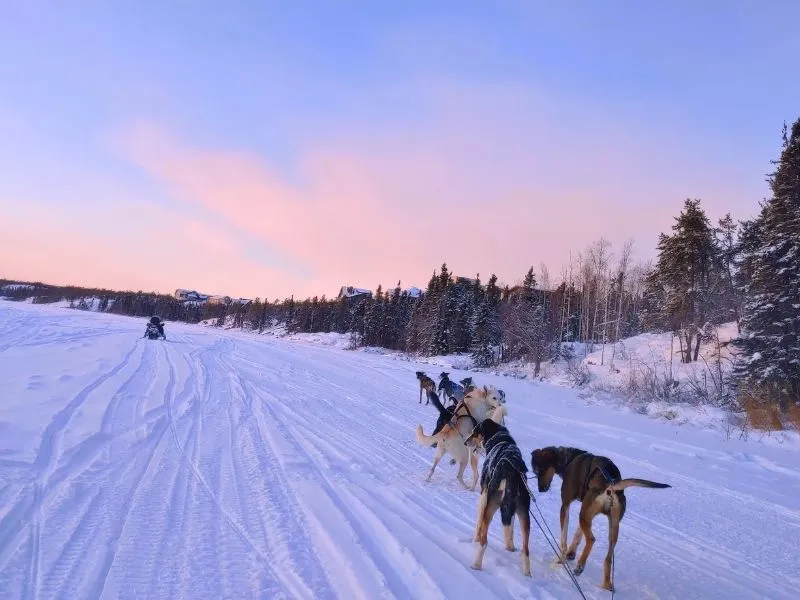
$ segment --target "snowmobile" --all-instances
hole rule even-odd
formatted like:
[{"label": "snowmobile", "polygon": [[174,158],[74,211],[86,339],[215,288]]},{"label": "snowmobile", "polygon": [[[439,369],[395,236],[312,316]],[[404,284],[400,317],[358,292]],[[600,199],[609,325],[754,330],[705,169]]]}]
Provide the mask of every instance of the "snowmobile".
[{"label": "snowmobile", "polygon": [[160,338],[167,339],[163,330],[163,322],[157,317],[151,317],[151,318],[146,327],[144,336],[148,339],[153,340]]}]

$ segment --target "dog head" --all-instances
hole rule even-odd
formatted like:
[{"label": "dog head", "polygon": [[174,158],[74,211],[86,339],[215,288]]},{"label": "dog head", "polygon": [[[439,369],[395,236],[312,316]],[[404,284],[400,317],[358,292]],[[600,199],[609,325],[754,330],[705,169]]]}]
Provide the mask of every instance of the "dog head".
[{"label": "dog head", "polygon": [[448,380],[449,378],[449,373],[447,372],[442,372],[440,375],[440,380]]},{"label": "dog head", "polygon": [[506,430],[506,428],[491,419],[485,419],[475,427],[471,433],[464,442],[467,447],[475,447],[482,448],[487,440],[488,440],[500,431]]},{"label": "dog head", "polygon": [[421,371],[417,371],[416,374],[417,379],[421,380],[425,377],[425,373]]},{"label": "dog head", "polygon": [[473,387],[465,395],[465,400],[472,399],[478,399],[485,400],[489,406],[488,407],[490,413],[505,402],[504,395],[492,386],[484,386],[480,388]]},{"label": "dog head", "polygon": [[558,450],[554,447],[548,447],[532,451],[531,456],[531,465],[533,473],[537,478],[538,488],[539,492],[546,492],[549,490],[556,472],[556,464],[558,460]]},{"label": "dog head", "polygon": [[483,391],[484,389],[485,396],[488,401],[496,407],[502,404],[505,404],[505,393],[501,390],[496,389],[494,386],[484,386]]}]

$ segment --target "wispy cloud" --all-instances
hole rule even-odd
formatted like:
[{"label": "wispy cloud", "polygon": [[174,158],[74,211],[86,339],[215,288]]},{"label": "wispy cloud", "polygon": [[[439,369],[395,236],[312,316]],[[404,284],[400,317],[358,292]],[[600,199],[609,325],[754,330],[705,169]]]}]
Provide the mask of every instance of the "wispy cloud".
[{"label": "wispy cloud", "polygon": [[[204,212],[207,221],[259,239],[272,269],[296,280],[290,292],[301,294],[332,293],[342,282],[371,286],[392,284],[398,279],[421,286],[434,267],[447,260],[456,271],[479,272],[485,277],[494,270],[507,281],[521,276],[530,264],[547,263],[556,270],[572,251],[603,235],[617,242],[637,233],[649,246],[685,197],[698,190],[714,191],[698,169],[685,168],[678,179],[665,165],[678,165],[686,156],[679,140],[658,137],[659,131],[637,131],[600,114],[588,114],[562,102],[506,86],[479,90],[434,85],[429,92],[433,108],[421,124],[385,126],[374,132],[354,124],[321,129],[301,155],[297,166],[302,184],[295,183],[251,150],[198,146],[153,123],[139,123],[116,138],[118,148],[176,198]],[[214,239],[213,231],[199,236]]]}]

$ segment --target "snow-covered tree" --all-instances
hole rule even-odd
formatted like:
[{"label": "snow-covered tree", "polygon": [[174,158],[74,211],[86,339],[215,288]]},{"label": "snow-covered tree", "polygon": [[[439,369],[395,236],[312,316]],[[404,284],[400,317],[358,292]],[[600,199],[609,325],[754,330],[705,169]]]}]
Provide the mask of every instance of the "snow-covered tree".
[{"label": "snow-covered tree", "polygon": [[675,220],[672,235],[660,234],[658,246],[658,261],[647,282],[648,320],[650,326],[671,330],[679,336],[683,362],[690,362],[698,358],[702,331],[707,321],[714,318],[714,309],[717,303],[719,268],[718,252],[712,227],[698,200],[686,199],[683,210]]},{"label": "snow-covered tree", "polygon": [[743,255],[741,267],[748,272],[742,288],[745,298],[742,314],[743,335],[735,342],[748,359],[738,374],[741,380],[764,391],[784,407],[793,402],[800,402],[800,118],[793,125],[789,136],[784,125],[782,152],[775,171],[770,177],[771,197],[764,203],[757,219],[743,227],[742,242]]}]

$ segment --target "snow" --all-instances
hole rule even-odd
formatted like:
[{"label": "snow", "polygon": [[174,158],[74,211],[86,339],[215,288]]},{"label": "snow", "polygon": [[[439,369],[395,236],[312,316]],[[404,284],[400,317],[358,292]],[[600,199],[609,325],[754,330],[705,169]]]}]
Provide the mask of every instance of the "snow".
[{"label": "snow", "polygon": [[[429,433],[436,421],[435,409],[420,403],[416,372],[426,365],[383,355],[167,322],[167,341],[142,340],[144,320],[53,306],[0,302],[0,598],[177,598],[362,599],[385,598],[577,598],[565,571],[551,565],[552,553],[534,525],[531,540],[532,579],[521,576],[519,554],[504,551],[499,517],[493,521],[483,572],[469,569],[476,549],[471,541],[478,495],[455,482],[455,467],[442,460],[430,484],[425,482],[434,451],[414,443],[414,428],[421,422]],[[506,391],[509,427],[527,461],[533,448],[554,444],[573,445],[613,458],[624,475],[671,483],[670,490],[630,489],[616,553],[616,599],[653,598],[794,598],[800,581],[800,565],[794,545],[800,526],[800,449],[733,438],[601,404],[587,404],[575,390],[542,382],[452,371],[453,379],[472,374],[479,384],[494,384]],[[599,589],[607,536],[607,525],[599,518],[593,524],[597,542],[579,582],[588,598],[606,600],[610,594]],[[549,493],[535,495],[551,530],[558,531],[558,484]],[[573,504],[571,526],[577,524],[577,506]]]}]

